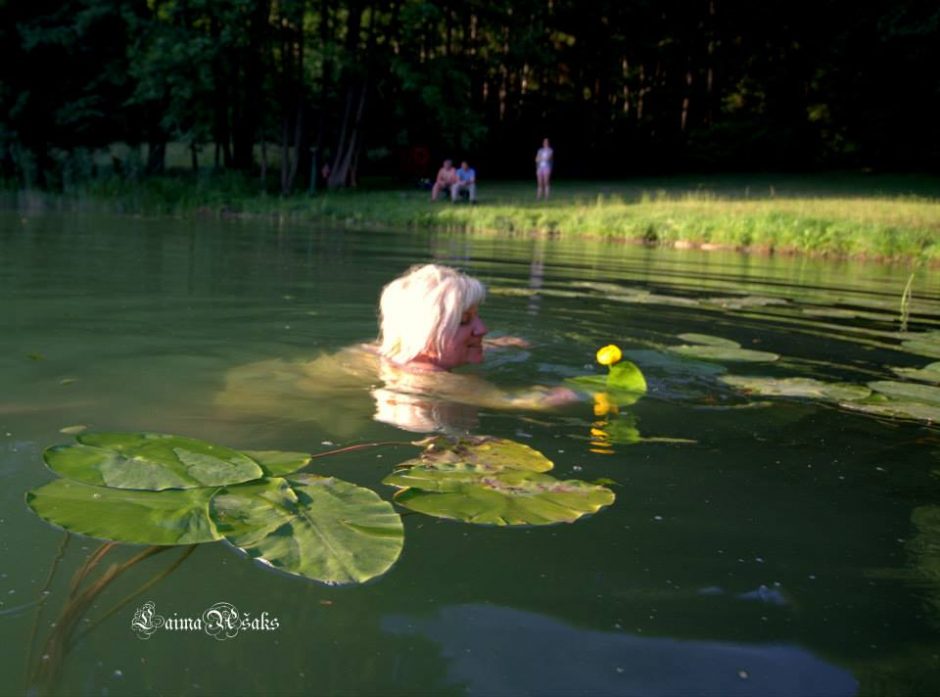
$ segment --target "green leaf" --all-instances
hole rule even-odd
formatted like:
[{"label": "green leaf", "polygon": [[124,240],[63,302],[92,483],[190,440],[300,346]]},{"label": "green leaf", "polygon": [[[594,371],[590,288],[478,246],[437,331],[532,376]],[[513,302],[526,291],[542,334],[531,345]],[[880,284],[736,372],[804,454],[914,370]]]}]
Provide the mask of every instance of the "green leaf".
[{"label": "green leaf", "polygon": [[606,380],[606,387],[610,390],[620,390],[644,394],[647,392],[647,384],[644,376],[641,370],[633,363],[627,360],[623,360],[610,367],[609,373]]},{"label": "green leaf", "polygon": [[[492,470],[497,469],[515,469],[536,472],[546,472],[553,468],[554,464],[540,452],[526,445],[512,440],[487,436],[469,436],[455,439],[444,436],[433,436],[414,443],[425,447],[418,460],[407,461],[414,464],[437,465],[460,462],[476,465]],[[410,465],[402,463],[405,467]]]},{"label": "green leaf", "polygon": [[330,584],[360,583],[385,573],[400,556],[404,538],[402,522],[392,505],[368,489],[330,477],[299,474],[286,479],[276,478],[229,488],[212,498],[210,514],[219,531],[227,540],[253,557],[282,571]]},{"label": "green leaf", "polygon": [[891,368],[896,374],[902,377],[936,384],[940,384],[940,362],[934,362],[921,369],[898,367]]},{"label": "green leaf", "polygon": [[574,521],[614,502],[615,495],[605,487],[576,480],[563,481],[546,474],[521,470],[494,471],[478,465],[463,463],[444,463],[434,466],[420,466],[398,471],[385,478],[384,483],[403,488],[395,496],[395,502],[406,508],[432,516],[477,524],[500,525],[546,525]]},{"label": "green leaf", "polygon": [[44,460],[50,468],[65,477],[89,484],[124,489],[138,489],[156,491],[167,489],[182,489],[229,485],[261,478],[265,474],[257,462],[240,452],[194,439],[153,433],[83,433],[77,437],[78,444],[54,446],[45,451]]},{"label": "green leaf", "polygon": [[300,452],[280,451],[242,451],[244,455],[250,457],[260,465],[267,476],[277,476],[294,473],[309,464],[312,458],[310,454]]},{"label": "green leaf", "polygon": [[855,401],[867,398],[872,393],[868,387],[847,383],[829,383],[809,378],[796,377],[792,378],[781,378],[725,375],[718,378],[723,382],[746,392],[767,396],[772,396],[819,399],[829,401]]},{"label": "green leaf", "polygon": [[905,419],[935,423],[940,423],[940,406],[920,402],[895,400],[886,398],[882,401],[850,402],[840,403],[840,407],[850,410],[884,417]]},{"label": "green leaf", "polygon": [[683,356],[706,360],[740,362],[771,362],[780,359],[778,354],[768,352],[721,346],[699,345],[680,345],[667,347],[669,351]]},{"label": "green leaf", "polygon": [[707,360],[743,362],[771,362],[779,359],[779,354],[740,348],[739,343],[726,339],[706,334],[687,333],[678,335],[680,339],[693,342],[692,344],[665,347],[669,351],[684,356]]},{"label": "green leaf", "polygon": [[930,357],[940,358],[940,331],[933,331],[920,334],[913,334],[913,338],[903,341],[900,347],[909,352]]},{"label": "green leaf", "polygon": [[605,392],[609,401],[619,406],[628,406],[634,403],[647,392],[648,387],[642,371],[633,362],[626,360],[622,360],[610,367],[607,375],[589,375],[567,378],[565,382],[583,390],[594,393]]},{"label": "green leaf", "polygon": [[922,402],[933,405],[940,406],[940,387],[915,383],[891,381],[874,381],[867,384],[872,390],[896,399],[909,401]]},{"label": "green leaf", "polygon": [[209,499],[217,489],[209,488],[158,492],[124,490],[93,486],[66,479],[58,479],[27,493],[26,502],[37,515],[48,522],[71,532],[124,543],[151,545],[177,545],[209,542],[220,538],[208,516]]},{"label": "green leaf", "polygon": [[740,344],[732,340],[716,336],[697,333],[684,333],[677,335],[679,339],[690,343],[711,346],[717,346],[735,348],[740,348]]}]

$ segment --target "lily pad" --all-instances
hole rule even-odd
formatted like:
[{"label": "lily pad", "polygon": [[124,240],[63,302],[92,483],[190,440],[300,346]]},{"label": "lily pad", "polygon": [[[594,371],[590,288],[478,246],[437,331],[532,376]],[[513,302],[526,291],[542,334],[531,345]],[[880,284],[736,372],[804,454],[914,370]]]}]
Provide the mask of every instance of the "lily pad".
[{"label": "lily pad", "polygon": [[891,369],[898,375],[902,377],[936,384],[940,384],[940,362],[934,362],[921,369],[900,367],[892,367]]},{"label": "lily pad", "polygon": [[260,465],[267,476],[279,476],[296,472],[310,463],[312,457],[308,453],[284,451],[242,451],[244,455],[248,456]]},{"label": "lily pad", "polygon": [[929,404],[922,402],[885,399],[881,401],[846,402],[839,405],[845,409],[883,417],[907,419],[932,423],[940,423],[940,405]]},{"label": "lily pad", "polygon": [[771,362],[779,359],[779,355],[774,353],[740,348],[740,344],[731,340],[711,335],[692,333],[685,333],[678,336],[682,340],[694,343],[666,347],[667,350],[679,355],[706,360],[744,362]]},{"label": "lily pad", "polygon": [[221,539],[208,515],[209,500],[218,489],[210,488],[157,492],[114,489],[94,486],[66,479],[57,479],[27,493],[26,502],[38,516],[50,523],[71,532],[104,539],[133,544],[156,545],[196,544]]},{"label": "lily pad", "polygon": [[695,344],[736,348],[741,348],[739,343],[725,338],[711,335],[696,333],[684,333],[677,336],[681,340]]},{"label": "lily pad", "polygon": [[611,367],[607,379],[607,385],[608,389],[620,390],[638,393],[646,393],[647,389],[647,383],[641,370],[632,362],[623,360]]},{"label": "lily pad", "polygon": [[333,478],[299,473],[287,479],[276,478],[229,488],[212,499],[210,514],[219,531],[229,542],[245,551],[248,555],[279,570],[330,584],[360,583],[385,573],[400,556],[404,540],[403,525],[393,506],[371,490]]},{"label": "lily pad", "polygon": [[44,458],[48,466],[62,476],[89,484],[124,489],[137,489],[154,491],[230,485],[261,478],[265,474],[257,462],[246,455],[234,450],[195,439],[154,433],[84,433],[77,436],[78,444],[54,446],[45,451]]},{"label": "lily pad", "polygon": [[908,352],[931,357],[940,358],[940,331],[932,331],[919,334],[915,334],[913,338],[903,341],[901,347]]},{"label": "lily pad", "polygon": [[608,375],[590,375],[568,378],[565,382],[574,386],[594,392],[601,391],[607,393],[611,401],[620,406],[628,406],[634,403],[647,392],[648,386],[642,371],[633,362],[623,360],[610,367]]},{"label": "lily pad", "polygon": [[402,488],[395,496],[395,502],[406,508],[432,516],[477,524],[498,525],[546,525],[564,522],[573,522],[585,515],[596,512],[614,501],[615,494],[605,487],[576,480],[561,481],[549,475],[523,470],[506,470],[495,472],[479,465],[463,463],[444,463],[434,466],[420,466],[398,471],[385,478],[384,483]]},{"label": "lily pad", "polygon": [[488,470],[514,469],[535,472],[546,472],[553,468],[554,464],[540,452],[524,444],[512,440],[487,436],[470,436],[454,439],[443,436],[435,436],[414,443],[425,447],[418,459],[408,461],[401,466],[422,465],[438,465],[461,462],[479,466]]},{"label": "lily pad", "polygon": [[829,401],[855,401],[867,398],[872,393],[868,387],[847,383],[828,383],[814,379],[801,377],[787,378],[757,377],[728,375],[718,378],[723,382],[746,392],[767,396],[822,399]]},{"label": "lily pad", "polygon": [[871,389],[880,393],[899,400],[922,402],[940,407],[940,387],[915,383],[891,381],[874,381],[867,384]]},{"label": "lily pad", "polygon": [[667,350],[682,356],[705,360],[740,362],[772,362],[779,359],[779,355],[774,353],[740,348],[708,345],[680,345],[667,347]]}]

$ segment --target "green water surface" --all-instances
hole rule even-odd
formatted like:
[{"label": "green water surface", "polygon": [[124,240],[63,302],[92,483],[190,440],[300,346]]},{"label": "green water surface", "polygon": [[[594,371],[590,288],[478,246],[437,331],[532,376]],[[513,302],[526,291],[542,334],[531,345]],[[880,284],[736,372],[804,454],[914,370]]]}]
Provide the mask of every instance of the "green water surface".
[{"label": "green water surface", "polygon": [[[323,230],[268,221],[183,220],[10,212],[0,214],[0,652],[2,693],[77,694],[648,694],[779,695],[927,694],[940,692],[940,429],[929,421],[876,418],[818,400],[766,398],[742,393],[719,380],[722,375],[803,377],[860,384],[897,378],[890,366],[919,368],[938,359],[909,352],[902,345],[900,300],[911,269],[871,264],[667,250],[615,244]],[[61,429],[175,432],[239,448],[312,451],[372,440],[413,440],[416,433],[375,418],[370,385],[338,395],[270,384],[263,398],[242,390],[236,399],[220,399],[244,365],[306,360],[376,336],[376,301],[382,286],[412,264],[430,261],[458,266],[481,278],[491,290],[481,313],[493,334],[523,335],[533,346],[494,354],[478,372],[500,386],[558,385],[567,377],[596,372],[594,350],[614,341],[647,375],[649,395],[616,413],[597,413],[590,399],[550,412],[462,408],[440,418],[439,429],[515,438],[547,454],[560,478],[615,481],[616,503],[577,524],[514,529],[473,526],[408,513],[404,553],[389,573],[362,586],[331,587],[274,572],[234,553],[224,542],[202,545],[164,577],[185,548],[158,553],[117,576],[77,614],[72,582],[102,541],[67,535],[36,517],[24,504],[24,492],[54,478],[41,461],[43,448],[71,440]],[[221,641],[202,631],[160,631],[143,641],[130,627],[136,611],[148,600],[164,618],[198,617],[217,602],[276,622]],[[392,496],[382,477],[414,451],[402,446],[351,453],[324,461],[317,470]],[[711,334],[781,356],[772,365],[699,361],[667,351],[683,333]],[[907,332],[940,329],[940,279],[923,268],[913,278]],[[143,549],[119,544],[89,571],[82,588]]]}]

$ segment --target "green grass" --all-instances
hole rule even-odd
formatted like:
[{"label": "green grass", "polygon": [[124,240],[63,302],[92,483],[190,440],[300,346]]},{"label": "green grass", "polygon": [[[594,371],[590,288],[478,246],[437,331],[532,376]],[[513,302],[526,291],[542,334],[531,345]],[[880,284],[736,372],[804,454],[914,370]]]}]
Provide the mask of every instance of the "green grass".
[{"label": "green grass", "polygon": [[359,190],[284,197],[259,192],[259,182],[232,175],[210,176],[167,176],[134,183],[115,178],[98,180],[62,195],[67,205],[149,214],[271,216],[354,227],[449,230],[474,234],[541,235],[636,241],[664,245],[736,249],[940,263],[940,179],[932,176],[842,175],[777,175],[681,177],[603,182],[558,182],[548,203],[534,201],[534,183],[481,181],[478,206],[430,201],[427,191],[397,188],[378,180]]}]

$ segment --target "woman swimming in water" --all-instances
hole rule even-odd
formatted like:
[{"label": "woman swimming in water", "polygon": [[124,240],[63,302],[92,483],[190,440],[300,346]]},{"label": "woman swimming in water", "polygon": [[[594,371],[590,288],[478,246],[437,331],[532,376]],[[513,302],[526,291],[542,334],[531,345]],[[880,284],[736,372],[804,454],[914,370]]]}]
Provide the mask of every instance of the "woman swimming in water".
[{"label": "woman swimming in water", "polygon": [[[507,391],[477,376],[450,372],[459,366],[482,363],[487,347],[527,347],[528,343],[517,337],[484,338],[489,331],[478,312],[487,292],[480,281],[447,266],[429,264],[413,267],[384,287],[380,299],[380,335],[376,343],[354,345],[298,365],[277,361],[277,366],[245,366],[227,380],[227,392],[250,379],[259,391],[270,393],[270,400],[232,394],[224,401],[256,408],[261,403],[286,404],[299,390],[306,395],[308,419],[332,422],[334,432],[345,400],[360,394],[363,386],[368,386],[375,403],[374,419],[412,431],[468,430],[476,423],[476,408],[545,410],[579,399],[576,393],[566,388],[534,386],[523,390]],[[315,418],[308,399],[315,394],[330,399],[332,406]]]}]

